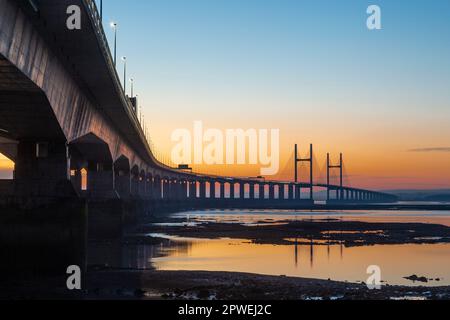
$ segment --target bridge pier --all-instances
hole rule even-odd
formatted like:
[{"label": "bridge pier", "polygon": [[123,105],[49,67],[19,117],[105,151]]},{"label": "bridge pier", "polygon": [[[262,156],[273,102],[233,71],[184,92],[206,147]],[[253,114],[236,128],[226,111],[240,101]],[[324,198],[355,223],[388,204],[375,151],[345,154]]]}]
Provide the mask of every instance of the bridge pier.
[{"label": "bridge pier", "polygon": [[68,148],[65,142],[56,142],[20,141],[17,150],[17,157],[15,160],[15,169],[14,173],[15,187],[15,194],[20,196],[33,197],[45,197],[66,196],[75,195],[74,189],[70,182],[70,162],[68,154]]},{"label": "bridge pier", "polygon": [[111,163],[104,163],[90,162],[88,167],[87,174],[87,194],[89,198],[112,199],[117,197],[114,187],[114,174],[112,161]]},{"label": "bridge pier", "polygon": [[238,183],[239,187],[239,200],[241,200],[241,201],[245,199],[245,184],[242,182],[240,182]]},{"label": "bridge pier", "polygon": [[216,197],[216,182],[213,180],[211,180],[210,183],[210,199],[214,199],[215,201]]},{"label": "bridge pier", "polygon": [[161,180],[161,198],[162,200],[166,200],[168,196],[168,187],[166,178],[163,177]]},{"label": "bridge pier", "polygon": [[249,198],[250,200],[254,200],[255,198],[255,191],[256,185],[254,183],[250,183],[249,186]]},{"label": "bridge pier", "polygon": [[141,198],[145,199],[146,197],[146,175],[144,171],[141,171],[138,177],[138,196]]},{"label": "bridge pier", "polygon": [[178,198],[178,193],[177,184],[176,180],[170,177],[168,179],[168,189],[167,200],[172,201],[176,201]]},{"label": "bridge pier", "polygon": [[176,187],[177,200],[180,201],[184,200],[184,194],[183,189],[184,183],[182,179],[177,179],[175,183]]},{"label": "bridge pier", "polygon": [[295,199],[297,200],[301,200],[301,187],[300,185],[296,185],[294,186],[295,192]]},{"label": "bridge pier", "polygon": [[136,168],[132,170],[131,175],[130,184],[131,182],[131,196],[133,197],[137,197],[139,194],[139,172]]},{"label": "bridge pier", "polygon": [[233,200],[235,199],[235,183],[230,183],[230,199]]},{"label": "bridge pier", "polygon": [[[264,195],[263,186],[259,183],[258,182],[255,186],[255,200],[259,200],[263,198]],[[256,188],[258,189],[258,193],[256,195]]]},{"label": "bridge pier", "polygon": [[200,182],[199,180],[199,197],[202,201],[203,200],[206,198],[206,188],[205,181],[201,180]]},{"label": "bridge pier", "polygon": [[189,181],[189,199],[193,200],[197,198],[196,187],[197,187],[196,185],[196,181],[191,181],[193,180]]},{"label": "bridge pier", "polygon": [[274,200],[275,196],[275,185],[271,183],[270,185],[269,183],[269,200]]},{"label": "bridge pier", "polygon": [[168,198],[171,200],[176,201],[180,200],[181,195],[180,192],[180,187],[178,179],[172,178],[170,180],[170,196],[172,196]]},{"label": "bridge pier", "polygon": [[113,166],[115,175],[115,189],[117,193],[121,199],[128,199],[131,194],[131,175],[129,161],[125,157],[121,157],[115,161]]},{"label": "bridge pier", "polygon": [[224,187],[225,189],[224,183],[219,181],[218,183],[219,187],[219,199],[221,200],[225,199],[225,192]]},{"label": "bridge pier", "polygon": [[288,187],[288,200],[293,200],[294,198],[294,186],[293,184],[289,184]]},{"label": "bridge pier", "polygon": [[279,191],[278,196],[279,200],[284,201],[285,199],[285,186],[286,185],[282,184],[280,185],[279,186]]},{"label": "bridge pier", "polygon": [[189,181],[185,179],[183,181],[183,200],[187,200],[189,199],[188,195],[189,191],[189,186],[190,188]]},{"label": "bridge pier", "polygon": [[153,178],[151,174],[147,174],[146,177],[146,198],[150,199],[154,199],[154,183]]},{"label": "bridge pier", "polygon": [[162,182],[160,177],[159,176],[155,176],[157,177],[154,177],[153,189],[154,199],[161,200],[162,198]]}]

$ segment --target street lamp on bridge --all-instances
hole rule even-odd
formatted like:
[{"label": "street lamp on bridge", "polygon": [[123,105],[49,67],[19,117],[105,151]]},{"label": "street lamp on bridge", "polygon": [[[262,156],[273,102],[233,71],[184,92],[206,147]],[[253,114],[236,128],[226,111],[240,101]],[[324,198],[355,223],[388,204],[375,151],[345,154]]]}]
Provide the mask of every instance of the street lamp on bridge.
[{"label": "street lamp on bridge", "polygon": [[130,78],[131,88],[131,98],[134,98],[134,79],[132,78]]},{"label": "street lamp on bridge", "polygon": [[127,62],[127,58],[128,57],[124,56],[121,58],[124,63],[124,76],[123,80],[124,90],[125,96],[126,94],[126,81],[127,83],[126,78],[127,80],[126,75]]},{"label": "street lamp on bridge", "polygon": [[114,67],[116,67],[117,57],[117,23],[115,22],[111,22],[110,25],[111,27],[114,31]]}]

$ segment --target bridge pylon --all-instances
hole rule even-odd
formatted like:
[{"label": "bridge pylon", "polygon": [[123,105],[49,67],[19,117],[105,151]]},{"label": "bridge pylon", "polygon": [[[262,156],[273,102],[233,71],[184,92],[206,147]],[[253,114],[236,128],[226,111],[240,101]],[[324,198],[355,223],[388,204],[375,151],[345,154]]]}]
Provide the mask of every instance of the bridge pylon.
[{"label": "bridge pylon", "polygon": [[[299,183],[299,178],[298,163],[306,162],[310,164],[310,194],[310,200],[313,201],[314,199],[314,186],[313,165],[313,144],[310,144],[310,154],[309,158],[302,158],[298,156],[298,146],[296,143],[295,148],[295,157],[294,161],[295,175],[294,179],[296,184]],[[300,191],[300,195],[299,195],[301,198],[301,188]]]},{"label": "bridge pylon", "polygon": [[327,153],[327,201],[330,201],[330,173],[331,169],[339,169],[340,176],[340,180],[339,183],[340,189],[337,195],[341,200],[344,198],[343,179],[343,155],[344,154],[340,153],[340,160],[338,165],[332,165],[330,159],[330,155],[331,154]]}]

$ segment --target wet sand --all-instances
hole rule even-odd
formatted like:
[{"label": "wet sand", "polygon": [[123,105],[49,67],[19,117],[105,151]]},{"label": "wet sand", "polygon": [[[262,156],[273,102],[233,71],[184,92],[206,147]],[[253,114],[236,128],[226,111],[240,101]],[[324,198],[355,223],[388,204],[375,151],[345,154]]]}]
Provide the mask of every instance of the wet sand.
[{"label": "wet sand", "polygon": [[[132,298],[149,299],[189,300],[193,299],[208,300],[212,299],[225,300],[350,300],[422,299],[445,300],[450,299],[450,287],[424,288],[418,288],[383,286],[381,290],[369,290],[366,285],[337,282],[323,280],[268,276],[240,273],[189,271],[109,271],[90,274],[91,289],[87,297],[91,299],[101,298],[122,299]],[[132,283],[137,284],[133,287],[122,287],[122,285]]]},{"label": "wet sand", "polygon": [[13,282],[3,286],[0,292],[0,299],[20,300],[24,299],[95,300],[450,300],[450,286],[429,288],[419,287],[382,286],[381,290],[369,290],[365,284],[359,284],[310,279],[296,278],[281,276],[269,276],[241,273],[192,271],[116,270],[98,270],[89,272],[84,282],[85,290],[78,292],[70,292],[64,287],[65,281],[61,278],[46,279],[46,284],[29,282],[26,287],[20,286]]},{"label": "wet sand", "polygon": [[[334,219],[327,219],[323,220],[279,221],[272,223],[263,220],[254,224],[200,222],[192,226],[177,225],[149,225],[138,228],[136,232],[142,234],[165,234],[178,237],[189,238],[218,239],[218,238],[247,239],[257,244],[291,245],[312,244],[321,245],[343,244],[348,247],[353,246],[403,244],[427,244],[450,243],[450,227],[437,224],[413,223],[373,223],[354,221],[342,221]],[[138,241],[147,241],[145,236],[137,236],[129,238]]]}]

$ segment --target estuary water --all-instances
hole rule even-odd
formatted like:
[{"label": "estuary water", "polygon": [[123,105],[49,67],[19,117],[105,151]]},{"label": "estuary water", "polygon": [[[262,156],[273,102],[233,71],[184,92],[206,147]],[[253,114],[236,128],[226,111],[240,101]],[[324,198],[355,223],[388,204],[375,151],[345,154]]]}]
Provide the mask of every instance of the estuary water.
[{"label": "estuary water", "polygon": [[[343,245],[307,244],[302,240],[300,246],[295,239],[289,239],[293,245],[267,245],[255,244],[246,239],[212,239],[182,238],[166,234],[150,234],[149,236],[168,238],[162,245],[109,245],[107,250],[99,247],[92,249],[99,254],[90,254],[96,259],[108,259],[109,266],[134,269],[221,271],[253,273],[266,275],[287,276],[354,282],[364,282],[368,277],[367,270],[369,266],[375,265],[381,268],[383,283],[391,285],[422,286],[439,286],[450,285],[450,244],[429,244],[379,245],[355,247],[347,247]],[[360,211],[293,212],[289,211],[194,211],[174,214],[169,225],[192,226],[207,222],[234,223],[256,226],[261,223],[278,224],[288,220],[335,219],[346,221],[385,222],[413,222],[439,224],[450,227],[450,211],[372,211],[368,212]],[[427,282],[412,281],[405,278],[414,275],[427,278]]]}]

